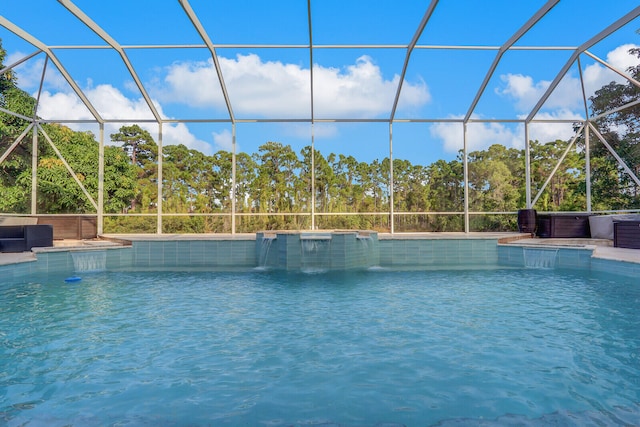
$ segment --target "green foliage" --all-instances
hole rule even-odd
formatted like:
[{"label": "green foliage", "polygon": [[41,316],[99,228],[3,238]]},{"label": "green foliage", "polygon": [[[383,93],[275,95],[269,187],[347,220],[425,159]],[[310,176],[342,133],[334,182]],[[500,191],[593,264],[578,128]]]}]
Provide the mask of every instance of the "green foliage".
[{"label": "green foliage", "polygon": [[[623,84],[612,82],[595,92],[594,96],[590,98],[590,109],[594,115],[603,115],[596,123],[598,130],[636,176],[640,176],[640,106],[636,104],[625,108],[620,108],[640,99],[640,88],[631,82]],[[590,139],[590,147],[592,155],[591,165],[593,204],[594,209],[606,210],[611,209],[640,209],[640,188],[603,144],[593,135]],[[636,81],[640,78],[640,64],[627,69]],[[629,51],[640,59],[640,49],[634,48]],[[584,139],[579,142],[584,146]]]},{"label": "green foliage", "polygon": [[[297,154],[290,145],[268,140],[253,154],[220,151],[209,156],[180,144],[164,146],[162,153],[162,231],[166,233],[211,233],[230,232],[234,201],[237,232],[251,232],[263,229],[302,229],[311,227],[310,211],[316,212],[315,222],[319,228],[388,230],[390,203],[392,197],[396,231],[462,231],[464,227],[464,177],[462,152],[454,161],[439,160],[429,165],[412,164],[408,159],[393,159],[393,188],[391,184],[391,161],[387,158],[364,162],[343,154],[324,154],[307,146]],[[108,214],[137,214],[105,217],[105,232],[155,232],[157,228],[159,161],[158,146],[149,133],[137,125],[122,127],[110,137],[115,144],[104,146],[104,211]],[[38,137],[37,206],[39,213],[90,213],[96,211],[77,182],[72,179],[65,161],[94,201],[98,199],[99,144],[91,132],[77,132],[61,125],[43,125]],[[471,216],[471,229],[475,231],[516,230],[515,215],[494,214],[498,212],[513,212],[525,206],[525,169],[524,150],[493,145],[486,149],[468,153],[468,209],[479,214]],[[593,115],[602,115],[597,124],[599,130],[632,170],[640,175],[640,106],[617,109],[640,98],[640,90],[635,85],[611,83],[600,89],[590,100]],[[590,137],[593,210],[640,208],[640,189],[597,138]],[[585,140],[580,138],[566,156],[542,193],[535,207],[540,211],[582,210],[586,208]],[[29,213],[31,204],[33,128],[0,165],[0,212]],[[10,147],[31,122],[20,117],[33,117],[35,100],[17,87],[15,74],[0,75],[0,106],[17,114],[0,113],[0,156]],[[567,141],[540,142],[530,141],[532,194],[536,195],[560,160],[567,146]],[[629,69],[637,80],[640,75],[640,66]],[[62,157],[50,146],[44,134],[50,138]],[[0,69],[5,54],[0,46]],[[235,156],[235,189],[233,164]]]},{"label": "green foliage", "polygon": [[[584,162],[584,151],[575,148],[570,150],[558,171],[554,175],[540,198],[537,206],[543,211],[572,210],[586,210],[583,185],[585,179]],[[531,157],[532,193],[537,194],[560,159],[568,144],[564,141],[558,141],[542,144],[532,140],[531,145]]]},{"label": "green foliage", "polygon": [[[18,145],[0,166],[0,212],[28,213],[30,208],[31,189],[31,148],[24,145]],[[17,78],[15,74],[10,71],[0,75],[0,107],[28,117],[33,116],[35,100],[16,86]],[[0,111],[0,155],[4,154],[28,125],[29,122],[17,116]],[[6,53],[0,45],[0,70],[4,67],[3,63]],[[23,139],[31,141],[31,133]]]},{"label": "green foliage", "polygon": [[104,198],[104,211],[107,213],[120,213],[124,212],[128,209],[130,200],[134,197],[136,184],[135,168],[128,162],[128,159],[119,147],[105,146],[104,151],[105,164],[104,183],[104,189],[105,193]]},{"label": "green foliage", "polygon": [[272,213],[285,212],[301,212],[304,207],[299,202],[309,200],[302,193],[300,186],[300,178],[298,173],[302,165],[296,154],[289,145],[284,145],[278,142],[267,142],[259,147],[258,152],[253,157],[257,165],[257,174],[251,189],[255,194],[256,212]]},{"label": "green foliage", "polygon": [[129,156],[132,164],[143,168],[147,165],[156,161],[158,152],[156,144],[149,132],[137,125],[125,126],[121,127],[118,133],[110,135],[112,142],[122,144],[122,147]]},{"label": "green foliage", "polygon": [[104,219],[104,233],[134,233],[148,234],[156,232],[157,226],[157,221],[155,217],[147,216],[135,216],[130,215],[126,216],[106,217]]}]

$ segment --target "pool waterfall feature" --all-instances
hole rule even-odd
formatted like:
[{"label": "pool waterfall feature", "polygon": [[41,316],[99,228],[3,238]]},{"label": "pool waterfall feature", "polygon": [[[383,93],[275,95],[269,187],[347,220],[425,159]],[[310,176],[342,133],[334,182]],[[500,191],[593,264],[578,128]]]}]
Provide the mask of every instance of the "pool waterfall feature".
[{"label": "pool waterfall feature", "polygon": [[377,232],[361,230],[338,230],[334,231],[264,231],[256,233],[256,258],[258,262],[258,268],[291,271],[316,272],[365,269],[378,266],[380,262],[380,252]]},{"label": "pool waterfall feature", "polygon": [[[564,246],[558,241],[519,239],[511,233],[465,235],[461,233],[390,234],[366,231],[265,231],[257,234],[219,235],[110,235],[102,243],[94,242],[77,247],[35,248],[32,254],[21,256],[21,261],[0,263],[0,276],[7,280],[42,274],[65,275],[83,273],[99,270],[109,271],[229,271],[268,270],[320,272],[325,271],[353,271],[376,267],[387,270],[436,270],[459,269],[516,268],[529,267],[576,270],[636,277],[640,277],[640,258],[612,258],[608,253],[588,244],[579,245],[574,242]],[[547,261],[533,262],[529,248],[551,251],[538,255],[548,256]]]},{"label": "pool waterfall feature", "polygon": [[557,248],[539,248],[523,247],[524,264],[525,268],[548,269],[553,269],[556,265],[558,250]]},{"label": "pool waterfall feature", "polygon": [[74,272],[79,273],[101,272],[106,271],[106,250],[93,250],[91,251],[72,251],[71,255],[74,267]]}]

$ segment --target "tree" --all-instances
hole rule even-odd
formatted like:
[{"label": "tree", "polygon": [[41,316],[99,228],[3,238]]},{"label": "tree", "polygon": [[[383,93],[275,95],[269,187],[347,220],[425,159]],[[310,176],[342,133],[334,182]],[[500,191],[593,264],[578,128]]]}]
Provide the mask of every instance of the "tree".
[{"label": "tree", "polygon": [[104,151],[105,164],[104,181],[104,209],[106,213],[124,213],[129,206],[130,200],[135,196],[136,178],[135,168],[128,162],[128,158],[119,147],[105,146]]},{"label": "tree", "polygon": [[[166,213],[221,214],[209,217],[198,215],[167,217],[163,222],[165,232],[221,232],[230,230],[230,216],[234,200],[236,213],[268,214],[253,216],[238,215],[237,229],[248,232],[263,229],[308,227],[312,186],[312,153],[314,166],[315,208],[320,226],[330,228],[373,228],[384,230],[390,225],[384,217],[370,213],[389,210],[391,162],[389,158],[362,163],[352,156],[330,153],[325,155],[307,145],[298,154],[288,145],[268,140],[255,154],[241,153],[236,155],[235,189],[232,174],[232,152],[220,151],[210,156],[182,145],[165,146],[163,153],[163,206]],[[462,212],[464,208],[463,164],[461,154],[454,161],[439,160],[429,165],[412,164],[409,160],[393,159],[393,199],[397,229],[404,231],[460,231],[463,227],[463,214],[422,215],[417,212]],[[106,213],[135,212],[155,212],[158,195],[158,147],[149,133],[138,126],[124,126],[110,137],[120,146],[105,146],[104,207]],[[493,144],[487,149],[468,153],[469,208],[475,212],[514,211],[525,205],[524,151]],[[640,107],[632,104],[640,98],[640,90],[633,84],[611,83],[599,89],[591,99],[591,113],[600,116],[596,124],[608,142],[635,172],[640,174]],[[53,149],[44,141],[38,145],[38,210],[42,212],[93,212],[94,208]],[[597,138],[591,138],[591,168],[593,205],[596,210],[639,208],[640,189]],[[540,210],[583,210],[586,205],[585,194],[584,139],[577,139],[577,149],[570,150],[535,206]],[[43,128],[89,194],[96,200],[98,195],[97,159],[99,146],[91,132],[76,132],[64,126],[44,124]],[[27,135],[0,166],[0,212],[29,212],[31,193],[31,136]],[[531,140],[531,183],[534,194],[540,190],[564,152],[567,141],[540,142]],[[5,73],[0,78],[0,106],[26,117],[33,116],[35,100],[16,86],[17,75]],[[31,122],[14,115],[0,111],[0,156]],[[496,230],[515,229],[513,217],[496,216],[472,216],[474,230]],[[113,230],[128,231],[139,218],[134,217],[127,228],[119,225],[120,218],[106,219]],[[134,225],[142,230],[155,231],[155,219],[144,218]],[[629,69],[636,79],[640,78],[639,65]],[[0,48],[0,68],[6,53]],[[337,212],[363,215],[329,215]],[[632,49],[633,53],[640,57],[640,49]]]},{"label": "tree", "polygon": [[[463,175],[463,168],[460,160],[453,160],[449,162],[441,159],[428,166],[428,190],[430,210],[436,212],[461,212],[464,208]],[[461,231],[463,228],[462,216],[438,215],[431,222],[432,231]]]},{"label": "tree", "polygon": [[[593,115],[603,115],[596,124],[605,139],[636,175],[640,176],[640,105],[625,106],[640,99],[640,88],[630,82],[623,84],[612,82],[595,92],[594,96],[590,97],[590,108]],[[636,208],[640,207],[640,189],[603,144],[595,138],[590,138],[591,156],[592,192],[594,196],[594,204],[596,209],[615,209]],[[627,69],[636,81],[640,78],[640,64]],[[640,49],[634,48],[628,51],[640,59]]]},{"label": "tree", "polygon": [[[537,203],[537,209],[544,211],[558,211],[585,210],[584,185],[584,156],[580,149],[571,149],[553,176]],[[556,140],[558,141],[542,144],[537,141],[530,141],[531,169],[531,187],[533,195],[537,194],[559,161],[568,144],[567,141]],[[524,187],[519,193],[524,193]]]},{"label": "tree", "polygon": [[[514,211],[524,204],[523,198],[524,186],[524,155],[523,151],[497,144],[493,144],[487,150],[470,152],[468,156],[469,186],[469,207],[471,211],[480,212],[505,212]],[[490,215],[472,216],[472,229],[477,231],[494,230],[510,230],[516,225],[512,217],[501,215]]]},{"label": "tree", "polygon": [[130,126],[122,126],[117,133],[110,135],[112,142],[122,144],[122,147],[131,159],[132,164],[143,168],[149,163],[157,162],[157,146],[149,132],[136,125]]},{"label": "tree", "polygon": [[[0,165],[0,210],[4,212],[15,212],[24,213],[28,212],[30,203],[31,171],[31,145],[22,141]],[[0,74],[0,107],[18,114],[28,117],[33,116],[35,100],[17,87],[18,76],[11,71]],[[0,156],[4,154],[28,125],[29,122],[15,115],[0,111]],[[6,56],[6,52],[0,44],[0,69],[4,68],[4,60]],[[23,141],[31,141],[31,135],[27,135]]]},{"label": "tree", "polygon": [[258,165],[258,173],[252,190],[257,196],[257,212],[288,213],[300,211],[299,197],[299,177],[298,173],[301,167],[301,162],[289,145],[284,145],[278,142],[268,142],[259,147],[259,152],[253,156]]},{"label": "tree", "polygon": [[190,149],[182,144],[165,146],[163,150],[164,159],[163,164],[163,197],[168,202],[165,206],[167,212],[174,212],[187,213],[198,212],[203,213],[212,212],[214,205],[213,201],[215,197],[212,186],[213,166],[213,159],[196,150]]},{"label": "tree", "polygon": [[[318,150],[314,150],[315,198],[315,203],[316,211],[321,212],[332,212],[335,199],[335,177],[333,169],[326,158]],[[311,156],[312,154],[311,146],[306,146],[301,150],[302,160],[302,168],[300,177],[304,186],[304,190],[301,196],[303,197],[307,195],[309,199],[312,192]],[[307,205],[304,209],[310,211],[311,206]]]},{"label": "tree", "polygon": [[118,133],[112,134],[110,136],[113,142],[122,144],[122,149],[130,157],[132,165],[137,168],[138,178],[138,190],[134,198],[131,199],[131,210],[135,211],[139,209],[143,212],[155,210],[157,195],[157,155],[158,151],[156,143],[148,132],[137,125],[125,126],[120,128]]}]

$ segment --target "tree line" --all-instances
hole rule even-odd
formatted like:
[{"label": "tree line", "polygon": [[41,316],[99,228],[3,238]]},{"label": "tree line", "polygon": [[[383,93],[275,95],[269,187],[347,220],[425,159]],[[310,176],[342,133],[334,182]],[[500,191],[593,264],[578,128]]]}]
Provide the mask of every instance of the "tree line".
[{"label": "tree line", "polygon": [[[464,229],[464,189],[462,152],[453,161],[440,160],[428,165],[415,164],[405,159],[393,159],[393,184],[391,188],[389,158],[364,162],[340,153],[323,154],[307,145],[297,152],[288,144],[267,140],[255,153],[236,153],[235,189],[232,177],[232,153],[222,150],[210,156],[181,144],[162,146],[162,195],[163,231],[169,233],[231,232],[230,217],[235,193],[236,231],[251,232],[263,229],[302,229],[310,227],[313,202],[317,228],[358,228],[388,230],[392,187],[395,231],[460,231]],[[159,149],[152,136],[138,125],[126,125],[110,136],[113,144],[104,146],[104,213],[118,215],[105,217],[105,232],[155,232],[155,217],[134,214],[152,214],[158,212]],[[98,143],[92,132],[79,132],[57,124],[43,124],[42,128],[62,156],[40,135],[38,147],[37,189],[37,208],[39,213],[96,213],[95,208],[69,173],[65,160],[91,197],[98,199]],[[516,230],[516,216],[499,214],[525,208],[525,151],[496,144],[486,149],[468,153],[469,211],[484,213],[470,216],[473,231]],[[31,122],[0,110],[0,157],[13,148],[0,165],[0,213],[30,213],[32,172],[32,137],[28,133],[20,144],[12,146]],[[636,209],[640,207],[639,188],[602,143],[591,137],[590,147],[592,210]],[[568,153],[535,206],[540,211],[580,211],[586,209],[585,140],[581,137]],[[615,112],[597,121],[599,130],[636,174],[640,174],[640,146],[638,142],[638,105]],[[563,155],[569,141],[530,141],[532,193],[536,194]],[[596,115],[640,99],[640,90],[632,84],[609,83],[590,97],[591,112]],[[0,107],[26,117],[33,117],[36,100],[18,88],[16,74],[0,74]],[[630,69],[636,80],[640,75],[640,66]],[[5,53],[0,46],[0,70]],[[313,186],[311,164],[315,166]]]}]

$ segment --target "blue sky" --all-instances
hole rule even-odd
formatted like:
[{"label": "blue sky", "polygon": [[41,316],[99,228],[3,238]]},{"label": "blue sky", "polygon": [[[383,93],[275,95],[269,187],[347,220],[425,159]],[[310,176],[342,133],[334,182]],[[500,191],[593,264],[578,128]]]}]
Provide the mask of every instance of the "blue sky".
[{"label": "blue sky", "polygon": [[[462,144],[462,126],[445,120],[464,117],[497,53],[495,49],[509,39],[547,1],[475,0],[439,1],[409,61],[395,118],[444,120],[440,123],[393,123],[393,156],[428,165],[438,159],[453,159]],[[214,44],[236,119],[309,119],[311,110],[310,67],[308,21],[306,0],[283,0],[275,2],[190,0],[191,5]],[[412,38],[430,2],[409,0],[359,1],[312,0],[313,57],[315,119],[389,119],[407,50],[388,46],[406,45]],[[123,47],[144,87],[165,119],[230,119],[209,51],[201,47],[179,49],[159,47],[204,44],[177,0],[115,0],[107,2],[80,0],[72,2]],[[72,46],[105,47],[105,42],[68,12],[62,4],[49,0],[35,0],[27,2],[2,2],[0,15],[51,48],[80,88],[105,119],[122,120],[153,117],[133,79],[116,51],[101,48],[77,49]],[[515,120],[525,118],[573,52],[569,50],[526,49],[506,52],[471,115],[477,119]],[[562,0],[515,44],[520,47],[578,46],[639,5],[637,1],[617,0],[605,4],[598,0]],[[314,132],[316,148],[326,155],[330,152],[352,155],[364,162],[389,156],[389,123],[347,123],[315,123]],[[290,144],[297,151],[310,143],[310,123],[237,123],[236,136],[238,150],[251,153],[268,140]],[[209,154],[230,147],[232,127],[230,123],[168,123],[163,126],[163,144],[181,143]],[[38,114],[47,119],[89,119],[93,117],[53,65],[49,62]],[[536,118],[575,120],[584,117],[579,69],[575,63]],[[640,44],[640,20],[636,19],[588,50],[620,71],[639,62],[627,50]],[[470,123],[467,134],[470,149],[482,149],[494,143],[521,148],[525,143],[522,123],[502,122]],[[588,96],[605,83],[623,78],[583,54],[581,58],[582,77]],[[44,63],[43,53],[18,66],[19,86],[36,97]],[[0,25],[0,37],[8,54],[4,64],[9,66],[37,49]],[[572,137],[571,124],[535,123],[530,127],[530,138],[544,142]],[[69,122],[69,127],[97,131],[97,126]],[[109,123],[105,127],[107,137],[125,123]],[[156,125],[141,124],[156,136]],[[362,47],[338,48],[333,45],[366,45]],[[261,47],[238,46],[258,43]],[[158,48],[139,48],[151,44]]]}]

